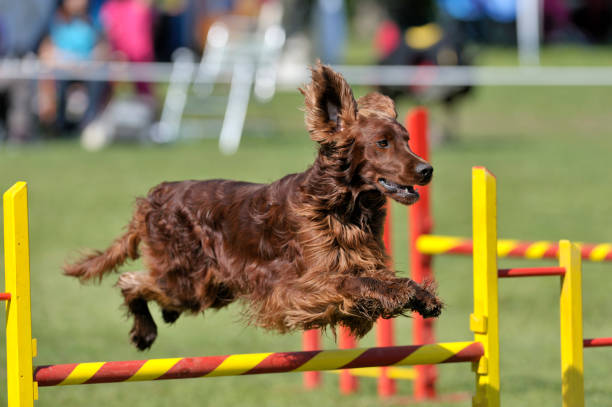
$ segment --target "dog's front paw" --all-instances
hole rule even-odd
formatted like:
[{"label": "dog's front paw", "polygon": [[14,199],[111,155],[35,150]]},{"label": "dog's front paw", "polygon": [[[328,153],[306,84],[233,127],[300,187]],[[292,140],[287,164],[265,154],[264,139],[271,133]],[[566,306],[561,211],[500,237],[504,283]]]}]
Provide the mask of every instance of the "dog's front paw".
[{"label": "dog's front paw", "polygon": [[413,298],[409,302],[406,307],[418,313],[425,318],[434,318],[439,316],[445,304],[437,296],[435,292],[435,285],[431,283],[425,283],[417,289]]},{"label": "dog's front paw", "polygon": [[437,297],[433,297],[432,300],[425,303],[419,308],[415,309],[419,314],[425,318],[435,318],[439,316],[444,306],[443,302]]}]

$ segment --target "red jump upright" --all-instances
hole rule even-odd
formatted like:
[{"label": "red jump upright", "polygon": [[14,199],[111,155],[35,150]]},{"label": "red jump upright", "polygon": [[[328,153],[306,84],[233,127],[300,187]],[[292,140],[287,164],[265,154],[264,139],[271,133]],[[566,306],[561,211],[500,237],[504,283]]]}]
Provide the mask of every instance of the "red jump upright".
[{"label": "red jump upright", "polygon": [[[359,387],[359,383],[357,377],[351,374],[350,370],[347,369],[340,372],[340,378],[339,382],[340,386],[340,390],[342,394],[351,394],[357,391]],[[357,345],[357,341],[354,336],[350,332],[350,330],[344,327],[340,327],[339,344],[339,349],[354,349]]]},{"label": "red jump upright", "polygon": [[[431,268],[432,255],[422,254],[415,245],[419,237],[424,234],[430,234],[433,228],[430,203],[430,186],[425,186],[418,189],[421,198],[409,208],[411,269],[412,279],[419,283],[429,280],[433,280],[433,274]],[[411,111],[406,118],[406,126],[410,136],[410,145],[414,153],[426,160],[429,159],[427,136],[428,126],[428,114],[426,109],[421,107]],[[436,394],[435,384],[437,375],[436,366],[416,366],[417,373],[414,385],[414,396],[416,400],[435,398]],[[433,319],[424,319],[415,312],[413,322],[413,344],[426,344],[435,342]]]},{"label": "red jump upright", "polygon": [[[302,348],[305,351],[316,351],[321,349],[320,341],[320,333],[318,329],[312,329],[304,332],[302,337],[303,341]],[[317,371],[308,371],[304,373],[303,379],[304,381],[304,388],[311,389],[319,387],[321,383],[321,372]]]},{"label": "red jump upright", "polygon": [[[377,322],[376,327],[376,345],[380,347],[394,346],[394,335],[393,320],[380,318]],[[387,200],[386,208],[387,214],[385,220],[383,236],[383,241],[388,255],[390,259],[389,267],[393,268],[392,234],[392,211],[391,202]],[[389,377],[389,369],[382,366],[380,375],[378,379],[378,393],[380,397],[388,397],[396,394],[396,385],[395,381]]]}]

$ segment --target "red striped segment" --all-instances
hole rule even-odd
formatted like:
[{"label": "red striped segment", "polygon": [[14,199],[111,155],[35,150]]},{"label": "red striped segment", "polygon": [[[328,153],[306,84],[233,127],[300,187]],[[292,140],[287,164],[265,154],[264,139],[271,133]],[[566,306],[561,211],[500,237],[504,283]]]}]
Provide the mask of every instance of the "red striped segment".
[{"label": "red striped segment", "polygon": [[226,358],[226,356],[213,356],[205,358],[182,358],[172,367],[168,371],[157,378],[157,380],[190,378],[195,377],[203,377],[216,369]]}]

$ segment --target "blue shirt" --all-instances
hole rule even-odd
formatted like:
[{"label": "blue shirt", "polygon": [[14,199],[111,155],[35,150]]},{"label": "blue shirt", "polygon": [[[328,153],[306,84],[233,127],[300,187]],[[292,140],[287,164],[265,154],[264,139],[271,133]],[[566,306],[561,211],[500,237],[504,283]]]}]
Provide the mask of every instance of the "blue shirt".
[{"label": "blue shirt", "polygon": [[97,42],[97,32],[91,23],[80,18],[74,18],[68,21],[59,18],[55,18],[51,26],[50,33],[51,39],[53,43],[62,53],[66,59],[86,60],[91,58],[92,52]]}]

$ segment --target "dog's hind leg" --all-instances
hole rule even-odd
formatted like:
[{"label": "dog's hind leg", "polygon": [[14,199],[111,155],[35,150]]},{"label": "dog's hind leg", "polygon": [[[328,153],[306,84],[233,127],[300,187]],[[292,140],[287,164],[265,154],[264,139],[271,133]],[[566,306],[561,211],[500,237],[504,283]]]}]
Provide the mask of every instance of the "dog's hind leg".
[{"label": "dog's hind leg", "polygon": [[151,275],[145,272],[128,272],[122,274],[119,278],[117,285],[121,288],[124,299],[128,309],[128,314],[134,317],[133,327],[130,332],[130,341],[140,350],[144,350],[150,348],[157,336],[157,327],[149,310],[148,305],[148,301],[154,300],[162,307],[164,320],[167,322],[174,322],[180,314],[180,312],[169,310],[170,300],[160,289],[156,284]]},{"label": "dog's hind leg", "polygon": [[136,298],[127,303],[129,312],[134,318],[133,328],[130,331],[130,340],[140,351],[150,348],[157,336],[157,327],[149,310],[147,301],[142,298]]}]

